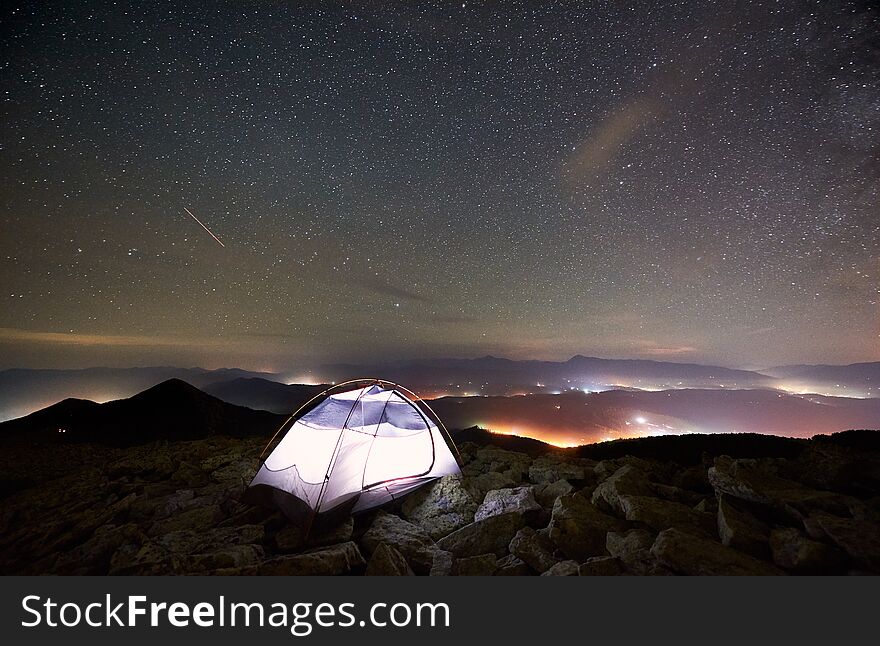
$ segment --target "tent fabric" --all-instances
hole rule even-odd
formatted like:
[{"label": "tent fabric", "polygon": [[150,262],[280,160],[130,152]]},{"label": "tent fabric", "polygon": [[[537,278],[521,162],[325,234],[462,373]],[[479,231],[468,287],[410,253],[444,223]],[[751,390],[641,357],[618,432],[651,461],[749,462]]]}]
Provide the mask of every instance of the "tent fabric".
[{"label": "tent fabric", "polygon": [[[403,495],[426,483],[445,475],[460,473],[459,466],[441,430],[412,400],[391,383],[381,382],[328,395],[304,415],[291,421],[281,440],[260,467],[249,488],[249,492],[270,488],[274,491],[267,497],[279,505],[279,496],[292,496],[314,513],[326,512],[348,504],[353,512],[371,509]],[[281,505],[285,511],[292,505]],[[266,499],[265,495],[253,497]]]}]

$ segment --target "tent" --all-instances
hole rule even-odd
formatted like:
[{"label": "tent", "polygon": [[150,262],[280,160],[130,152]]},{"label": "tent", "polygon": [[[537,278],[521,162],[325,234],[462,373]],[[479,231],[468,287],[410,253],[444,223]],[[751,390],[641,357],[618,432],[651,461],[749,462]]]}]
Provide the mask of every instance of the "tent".
[{"label": "tent", "polygon": [[324,391],[294,413],[275,435],[285,434],[261,464],[246,493],[246,500],[279,507],[292,518],[318,514],[342,508],[353,513],[376,507],[406,494],[426,483],[445,475],[460,473],[456,449],[448,433],[430,408],[407,389],[387,381],[373,379],[347,382]]}]

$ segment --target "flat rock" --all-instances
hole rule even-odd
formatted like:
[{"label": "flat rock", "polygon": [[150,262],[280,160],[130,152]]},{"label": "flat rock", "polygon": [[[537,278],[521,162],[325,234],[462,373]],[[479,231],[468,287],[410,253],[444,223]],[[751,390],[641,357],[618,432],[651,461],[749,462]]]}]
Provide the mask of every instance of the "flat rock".
[{"label": "flat rock", "polygon": [[543,511],[541,506],[536,501],[530,486],[515,487],[488,491],[483,502],[476,511],[473,520],[478,521],[489,517],[511,512],[520,514],[528,519],[535,517]]},{"label": "flat rock", "polygon": [[585,498],[577,494],[569,494],[558,498],[553,508],[549,529],[549,538],[564,554],[570,558],[582,561],[592,556],[605,555],[606,534],[610,531],[620,531],[625,529],[625,523],[600,511]]},{"label": "flat rock", "polygon": [[453,565],[452,574],[456,576],[490,576],[494,574],[497,568],[497,557],[493,554],[485,554],[481,555],[456,559]]},{"label": "flat rock", "polygon": [[785,573],[775,566],[711,540],[671,527],[659,533],[650,551],[660,563],[678,573],[690,575],[777,575]]},{"label": "flat rock", "polygon": [[348,574],[366,564],[355,542],[348,542],[340,545],[322,548],[301,554],[280,556],[265,561],[257,565],[235,571],[218,571],[217,574],[230,574],[294,576],[337,575]]},{"label": "flat rock", "polygon": [[534,571],[520,558],[512,554],[510,554],[498,560],[496,565],[495,576],[526,576],[534,574]]},{"label": "flat rock", "polygon": [[400,552],[417,574],[427,574],[431,569],[434,559],[434,553],[438,547],[424,529],[397,516],[380,511],[369,528],[360,539],[360,543],[367,555],[371,556],[380,543],[384,543]]},{"label": "flat rock", "polygon": [[556,564],[541,575],[542,576],[579,576],[579,564],[573,560],[565,560]]},{"label": "flat rock", "polygon": [[499,557],[506,555],[511,540],[524,523],[522,516],[514,511],[495,516],[491,516],[463,527],[441,539],[437,544],[440,548],[451,552],[458,558],[492,553]]},{"label": "flat rock", "polygon": [[772,550],[773,562],[780,567],[792,572],[804,574],[829,574],[837,572],[841,572],[847,561],[847,556],[838,548],[808,538],[795,528],[774,528],[769,535],[769,545]]},{"label": "flat rock", "polygon": [[553,544],[545,533],[536,531],[530,527],[522,527],[509,543],[509,551],[538,573],[543,573],[560,561],[553,554]]},{"label": "flat rock", "polygon": [[638,467],[626,463],[597,485],[592,494],[592,503],[602,510],[622,515],[624,511],[620,500],[621,495],[651,496],[653,493],[646,473]]},{"label": "flat rock", "polygon": [[616,576],[624,573],[624,568],[622,563],[618,558],[611,556],[599,556],[591,557],[579,565],[579,576]]},{"label": "flat rock", "polygon": [[880,573],[880,526],[870,521],[864,520],[843,518],[824,513],[816,513],[812,518],[826,536],[852,558],[860,566],[875,573]]},{"label": "flat rock", "polygon": [[365,574],[369,576],[414,576],[413,572],[406,560],[399,551],[385,543],[381,543],[376,548],[371,556],[366,568]]},{"label": "flat rock", "polygon": [[767,559],[771,556],[769,542],[770,530],[769,526],[748,512],[742,504],[733,499],[727,494],[721,494],[718,499],[717,520],[718,534],[723,544],[762,559]]},{"label": "flat rock", "polygon": [[694,532],[710,535],[714,533],[714,520],[711,515],[701,513],[683,504],[649,496],[642,496],[626,495],[618,498],[625,517],[629,521],[640,522],[658,531],[674,526]]},{"label": "flat rock", "polygon": [[402,515],[411,522],[422,527],[435,540],[473,522],[477,505],[463,485],[461,476],[456,474],[444,476],[429,486],[420,489],[407,496],[401,508]]}]

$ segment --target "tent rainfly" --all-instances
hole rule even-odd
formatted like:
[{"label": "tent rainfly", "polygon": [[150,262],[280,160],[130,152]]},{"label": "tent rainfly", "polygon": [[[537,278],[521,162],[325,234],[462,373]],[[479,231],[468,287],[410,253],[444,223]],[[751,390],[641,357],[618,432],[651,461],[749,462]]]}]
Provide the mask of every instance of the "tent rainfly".
[{"label": "tent rainfly", "polygon": [[283,437],[261,465],[247,490],[246,498],[252,502],[276,506],[293,519],[343,508],[354,513],[381,505],[443,475],[460,473],[454,444],[440,421],[424,402],[416,402],[411,392],[396,384],[381,380],[355,380],[334,387],[318,395],[296,412],[279,430],[275,437],[285,430]]}]

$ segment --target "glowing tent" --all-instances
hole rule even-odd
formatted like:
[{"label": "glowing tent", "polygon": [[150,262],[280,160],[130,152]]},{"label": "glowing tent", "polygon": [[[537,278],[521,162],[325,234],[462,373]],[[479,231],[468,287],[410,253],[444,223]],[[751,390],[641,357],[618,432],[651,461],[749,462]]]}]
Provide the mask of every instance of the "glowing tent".
[{"label": "glowing tent", "polygon": [[340,509],[355,512],[375,507],[399,497],[436,478],[460,472],[454,444],[440,421],[427,405],[399,385],[381,380],[355,380],[324,391],[302,407],[275,434],[285,434],[262,464],[247,491],[246,498],[252,502],[277,506],[292,517]]}]

